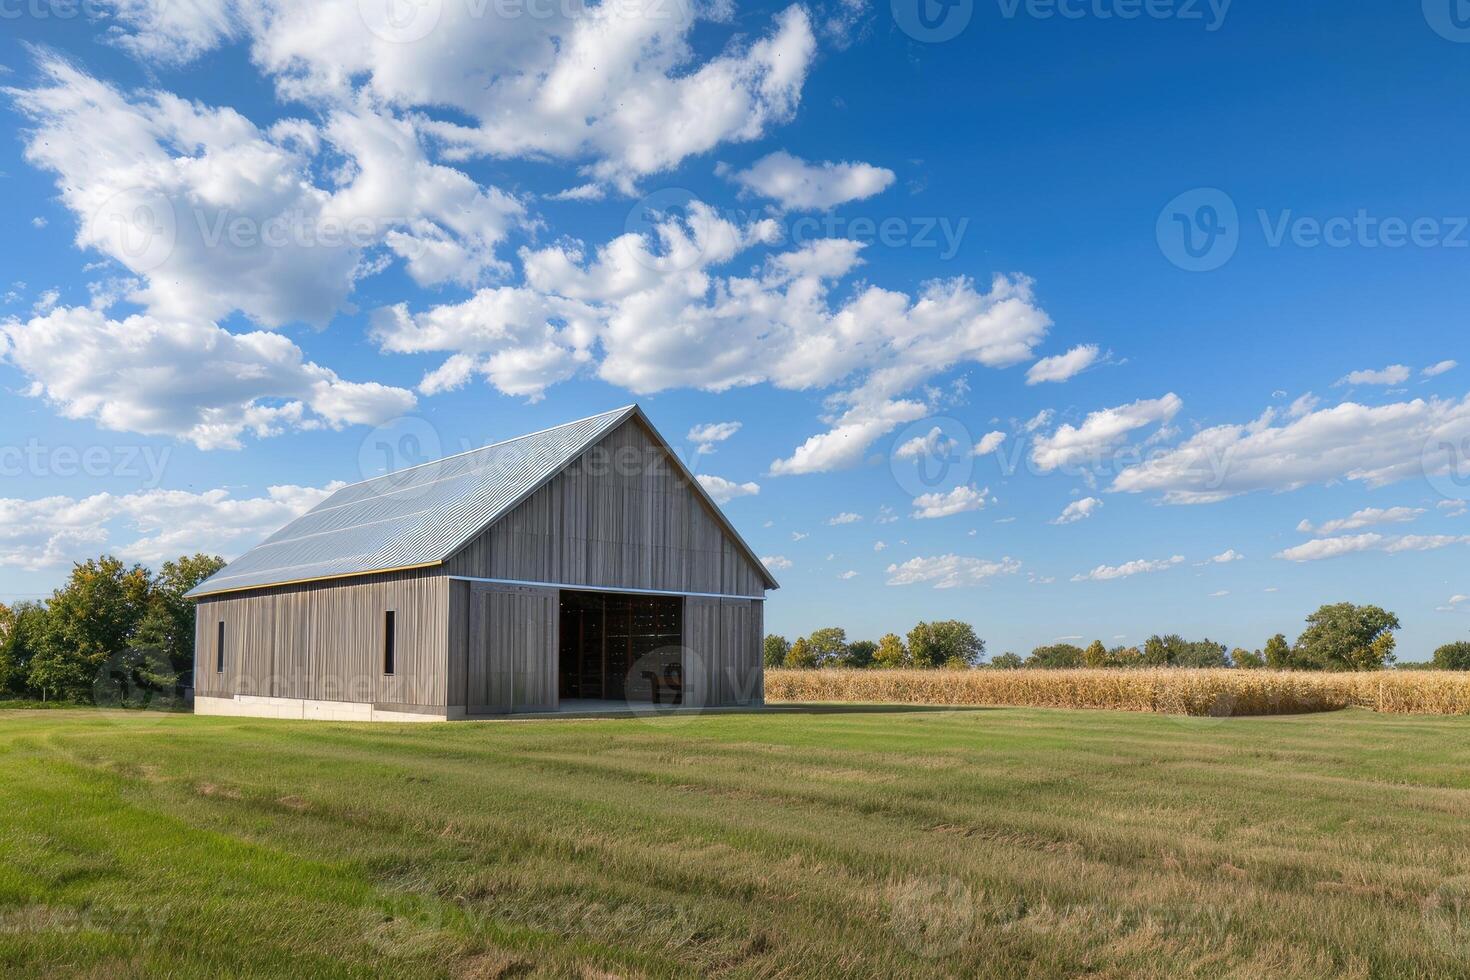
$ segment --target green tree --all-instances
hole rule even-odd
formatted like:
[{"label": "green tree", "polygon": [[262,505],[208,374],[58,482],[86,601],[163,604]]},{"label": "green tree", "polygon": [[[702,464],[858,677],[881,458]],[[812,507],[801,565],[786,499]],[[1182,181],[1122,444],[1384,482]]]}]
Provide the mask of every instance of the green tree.
[{"label": "green tree", "polygon": [[1228,667],[1228,648],[1207,639],[1195,642],[1188,641],[1178,634],[1153,635],[1144,643],[1143,660],[1148,666],[1203,667]]},{"label": "green tree", "polygon": [[45,608],[41,603],[23,602],[9,608],[0,627],[0,670],[6,675],[0,683],[0,694],[23,695],[28,692],[29,665],[38,650],[45,619]]},{"label": "green tree", "polygon": [[775,634],[769,634],[764,637],[763,652],[764,667],[771,668],[778,668],[784,665],[791,647],[790,642],[783,636]]},{"label": "green tree", "polygon": [[919,668],[930,668],[947,666],[961,668],[974,666],[979,662],[984,652],[985,645],[969,623],[956,620],[917,623],[907,636],[907,644],[912,665]]},{"label": "green tree", "polygon": [[994,669],[1007,670],[1017,670],[1022,668],[1025,664],[1024,660],[1017,654],[1013,652],[1008,651],[990,660],[989,666]]},{"label": "green tree", "polygon": [[1433,656],[1433,666],[1438,669],[1460,671],[1470,670],[1470,641],[1457,641],[1442,646],[1435,650]]},{"label": "green tree", "polygon": [[152,577],[141,565],[126,566],[116,558],[105,556],[75,565],[65,585],[54,591],[47,603],[38,643],[27,672],[29,685],[47,696],[79,700],[87,698],[100,668],[112,656],[130,647],[147,610],[152,590]]},{"label": "green tree", "polygon": [[881,637],[874,655],[874,666],[879,668],[896,669],[910,666],[909,652],[902,639],[894,633],[888,633]]},{"label": "green tree", "polygon": [[1076,668],[1082,666],[1084,654],[1082,648],[1070,643],[1058,643],[1035,647],[1025,662],[1025,667],[1032,669],[1059,669]]},{"label": "green tree", "polygon": [[813,631],[806,639],[811,654],[816,660],[816,667],[842,666],[848,652],[848,645],[844,628],[828,627]]},{"label": "green tree", "polygon": [[1393,631],[1400,628],[1399,620],[1394,614],[1376,606],[1340,603],[1324,606],[1307,618],[1307,627],[1296,643],[1297,659],[1316,669],[1332,671],[1380,670],[1395,660]]},{"label": "green tree", "polygon": [[788,668],[799,669],[810,669],[818,667],[818,658],[811,648],[806,638],[798,638],[791,646],[786,656],[784,666]]},{"label": "green tree", "polygon": [[1142,666],[1144,661],[1143,652],[1136,647],[1119,645],[1109,650],[1107,655],[1111,666],[1128,668]]},{"label": "green tree", "polygon": [[842,666],[853,668],[868,668],[873,666],[878,644],[870,640],[859,640],[848,644],[847,653],[843,661]]},{"label": "green tree", "polygon": [[1284,634],[1277,633],[1265,643],[1264,655],[1267,668],[1275,670],[1286,670],[1295,667],[1292,649]]},{"label": "green tree", "polygon": [[138,624],[133,640],[133,644],[161,651],[177,675],[192,671],[194,660],[195,613],[193,601],[185,598],[185,594],[226,565],[222,557],[196,554],[164,563],[160,572],[153,580],[145,612]]},{"label": "green tree", "polygon": [[1107,649],[1101,640],[1096,640],[1083,651],[1083,666],[1090,668],[1102,668],[1114,666],[1110,660]]},{"label": "green tree", "polygon": [[1236,668],[1247,669],[1259,669],[1266,666],[1266,658],[1260,651],[1253,652],[1242,648],[1236,648],[1231,655],[1231,661]]}]

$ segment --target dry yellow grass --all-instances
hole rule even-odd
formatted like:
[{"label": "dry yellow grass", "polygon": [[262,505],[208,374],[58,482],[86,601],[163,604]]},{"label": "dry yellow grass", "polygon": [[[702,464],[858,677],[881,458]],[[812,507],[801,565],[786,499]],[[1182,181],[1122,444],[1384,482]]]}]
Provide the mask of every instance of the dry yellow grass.
[{"label": "dry yellow grass", "polygon": [[766,697],[769,702],[829,702],[1089,708],[1199,716],[1294,714],[1358,706],[1393,714],[1470,714],[1470,673],[1426,671],[1355,673],[1326,673],[1250,670],[1161,668],[1129,670],[767,670]]}]

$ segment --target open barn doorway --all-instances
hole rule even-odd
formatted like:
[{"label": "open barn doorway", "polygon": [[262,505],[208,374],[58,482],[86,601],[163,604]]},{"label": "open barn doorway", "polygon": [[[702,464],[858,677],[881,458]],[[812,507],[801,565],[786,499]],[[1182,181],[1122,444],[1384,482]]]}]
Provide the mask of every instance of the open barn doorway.
[{"label": "open barn doorway", "polygon": [[560,595],[559,692],[561,701],[627,701],[674,705],[683,703],[684,666],[682,660],[683,598],[678,596],[563,590]]}]

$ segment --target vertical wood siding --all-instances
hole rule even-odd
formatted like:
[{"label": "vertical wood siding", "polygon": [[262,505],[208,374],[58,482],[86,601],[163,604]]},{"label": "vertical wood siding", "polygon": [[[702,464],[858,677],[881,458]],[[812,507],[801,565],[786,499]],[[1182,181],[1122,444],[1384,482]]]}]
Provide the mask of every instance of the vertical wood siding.
[{"label": "vertical wood siding", "polygon": [[762,654],[763,604],[752,600],[686,597],[684,610],[685,682],[685,703],[700,706],[722,706],[763,703],[763,671]]},{"label": "vertical wood siding", "polygon": [[703,499],[684,480],[646,428],[636,420],[629,420],[453,557],[444,566],[450,574],[525,581],[750,596],[764,596],[764,576],[725,530]]},{"label": "vertical wood siding", "polygon": [[[446,705],[449,625],[449,582],[444,576],[416,571],[271,588],[248,593],[203,598],[197,603],[195,691],[200,695],[250,695],[433,707]],[[385,675],[383,659],[386,610],[396,611],[395,674]],[[215,673],[216,623],[225,622],[226,657],[224,673]]]},{"label": "vertical wood siding", "polygon": [[558,699],[557,676],[558,645],[557,641],[559,590],[474,583],[469,591],[469,645],[467,667],[467,711],[472,714],[507,714],[516,712],[556,710]]}]

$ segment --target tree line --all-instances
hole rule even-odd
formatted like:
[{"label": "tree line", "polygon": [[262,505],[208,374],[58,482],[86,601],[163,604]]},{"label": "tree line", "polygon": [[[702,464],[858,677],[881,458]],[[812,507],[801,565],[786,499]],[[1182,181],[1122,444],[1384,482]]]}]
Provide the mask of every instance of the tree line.
[{"label": "tree line", "polygon": [[194,654],[194,607],[184,594],[225,565],[220,557],[198,554],[165,562],[158,572],[108,556],[75,564],[66,582],[43,601],[0,605],[0,696],[45,701],[98,701],[101,687],[122,704],[138,696],[175,693],[192,673]]},{"label": "tree line", "polygon": [[[970,624],[955,620],[918,623],[904,638],[890,632],[876,641],[848,641],[844,628],[827,626],[793,642],[775,633],[765,637],[764,662],[768,668],[818,669],[823,668],[890,669],[899,668],[1002,669],[1048,669],[1172,667],[1336,671],[1382,670],[1395,664],[1397,616],[1375,605],[1326,604],[1306,618],[1306,627],[1294,643],[1278,632],[1259,649],[1231,648],[1208,638],[1192,642],[1177,634],[1150,636],[1141,646],[1105,645],[1100,639],[1085,647],[1065,642],[1038,646],[1026,657],[1008,651],[984,662],[985,643]],[[1430,663],[1406,665],[1421,668],[1470,671],[1470,641],[1459,641],[1437,648]]]}]

